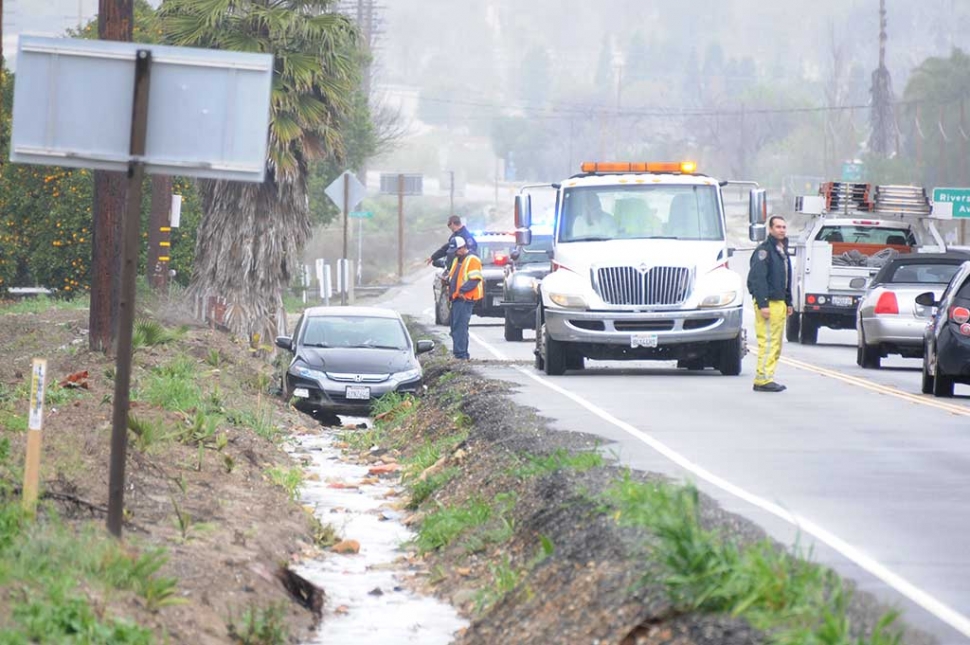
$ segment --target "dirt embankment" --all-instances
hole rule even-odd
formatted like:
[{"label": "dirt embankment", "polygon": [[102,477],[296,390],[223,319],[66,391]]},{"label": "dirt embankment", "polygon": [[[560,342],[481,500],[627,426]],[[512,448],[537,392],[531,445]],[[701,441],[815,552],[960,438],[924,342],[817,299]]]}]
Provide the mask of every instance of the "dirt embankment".
[{"label": "dirt embankment", "polygon": [[[162,642],[185,643],[283,643],[289,634],[305,633],[315,619],[312,612],[294,603],[280,576],[284,566],[311,548],[311,520],[286,491],[293,465],[278,444],[286,430],[304,419],[267,394],[272,372],[266,361],[221,333],[198,327],[171,334],[174,326],[152,331],[135,352],[125,498],[124,545],[113,545],[104,528],[108,487],[114,360],[87,350],[87,311],[49,311],[0,317],[0,448],[0,502],[5,523],[0,523],[0,579],[0,632],[19,642],[64,642],[76,623],[84,623],[91,643]],[[44,422],[40,511],[36,522],[11,521],[18,506],[26,432],[27,384],[32,357],[48,358],[49,392]],[[30,557],[31,547],[43,541],[51,546]],[[120,621],[137,624],[146,631],[118,627]],[[150,555],[160,548],[164,555],[152,564]],[[74,383],[58,384],[74,374]]]},{"label": "dirt embankment", "polygon": [[925,643],[926,637],[906,631],[892,615],[821,567],[792,558],[748,521],[722,511],[711,499],[653,475],[627,471],[611,461],[595,436],[553,431],[532,411],[513,404],[503,383],[483,380],[468,363],[458,363],[439,353],[425,362],[428,393],[378,434],[380,445],[402,449],[413,517],[409,520],[419,533],[414,548],[423,555],[428,574],[424,588],[458,605],[473,621],[457,641],[460,645],[506,643],[725,644],[784,643]]}]

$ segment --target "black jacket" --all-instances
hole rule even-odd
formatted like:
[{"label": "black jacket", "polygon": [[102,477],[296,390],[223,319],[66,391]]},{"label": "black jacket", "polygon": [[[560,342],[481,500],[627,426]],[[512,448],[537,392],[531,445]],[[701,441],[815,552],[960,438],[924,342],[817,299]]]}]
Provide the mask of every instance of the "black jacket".
[{"label": "black jacket", "polygon": [[433,261],[446,256],[448,259],[447,265],[450,265],[452,257],[449,253],[449,247],[453,239],[460,236],[464,238],[470,253],[477,254],[477,243],[472,235],[464,225],[459,229],[451,234],[447,242],[431,255],[431,260]]},{"label": "black jacket", "polygon": [[777,240],[770,236],[757,247],[752,254],[747,284],[750,293],[759,308],[767,308],[769,301],[778,301],[783,300],[788,306],[792,306],[792,293],[791,289],[792,269],[790,259],[787,253],[787,238],[784,244],[784,252],[779,252]]}]

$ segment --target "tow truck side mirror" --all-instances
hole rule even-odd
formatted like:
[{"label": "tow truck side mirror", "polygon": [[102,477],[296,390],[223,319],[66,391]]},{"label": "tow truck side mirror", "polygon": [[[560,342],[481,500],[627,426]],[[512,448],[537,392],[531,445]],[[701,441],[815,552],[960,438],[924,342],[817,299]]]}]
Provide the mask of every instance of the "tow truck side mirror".
[{"label": "tow truck side mirror", "polygon": [[515,196],[514,203],[514,224],[517,229],[531,229],[531,195],[527,194],[520,194]]},{"label": "tow truck side mirror", "polygon": [[514,261],[518,261],[521,256],[521,254],[518,248],[512,250],[510,254],[510,258]]},{"label": "tow truck side mirror", "polygon": [[766,230],[767,214],[767,193],[765,189],[751,189],[749,197],[749,239],[754,242],[760,242],[765,240],[767,234]]}]

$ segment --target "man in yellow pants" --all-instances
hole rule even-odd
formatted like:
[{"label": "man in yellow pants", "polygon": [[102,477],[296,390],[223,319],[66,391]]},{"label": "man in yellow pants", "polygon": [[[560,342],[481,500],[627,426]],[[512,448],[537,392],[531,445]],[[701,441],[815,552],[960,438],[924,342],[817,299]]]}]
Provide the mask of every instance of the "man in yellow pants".
[{"label": "man in yellow pants", "polygon": [[772,216],[768,223],[768,238],[753,251],[747,285],[754,301],[755,313],[755,327],[758,344],[758,356],[753,390],[761,392],[783,392],[787,387],[774,381],[774,375],[780,355],[787,317],[792,314],[791,265],[787,250],[787,224],[781,216]]}]

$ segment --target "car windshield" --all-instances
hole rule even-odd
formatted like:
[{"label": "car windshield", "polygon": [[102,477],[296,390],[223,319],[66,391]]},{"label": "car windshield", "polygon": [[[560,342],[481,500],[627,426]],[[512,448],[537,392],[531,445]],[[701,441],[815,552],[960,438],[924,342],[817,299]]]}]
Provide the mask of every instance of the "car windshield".
[{"label": "car windshield", "polygon": [[409,346],[405,329],[398,319],[361,316],[316,316],[307,319],[301,342],[303,346],[344,348],[353,347],[365,347],[404,350]]},{"label": "car windshield", "polygon": [[849,243],[874,244],[890,246],[915,246],[916,242],[911,231],[905,229],[876,226],[854,225],[831,225],[822,227],[815,239],[832,243],[844,242]]},{"label": "car windshield", "polygon": [[722,224],[715,186],[658,184],[654,185],[621,185],[576,187],[564,191],[559,241],[570,242],[621,239],[643,239],[658,238],[692,240],[723,240]]},{"label": "car windshield", "polygon": [[478,249],[476,253],[484,265],[503,264],[507,262],[511,251],[512,243],[505,241],[490,241],[486,242],[478,241]]},{"label": "car windshield", "polygon": [[936,284],[947,284],[960,268],[960,264],[924,263],[906,263],[896,265],[885,278],[884,283]]},{"label": "car windshield", "polygon": [[519,259],[516,261],[520,264],[549,263],[549,258],[548,251],[552,249],[552,239],[551,235],[547,235],[539,236],[533,235],[532,242],[529,246],[520,250]]}]

